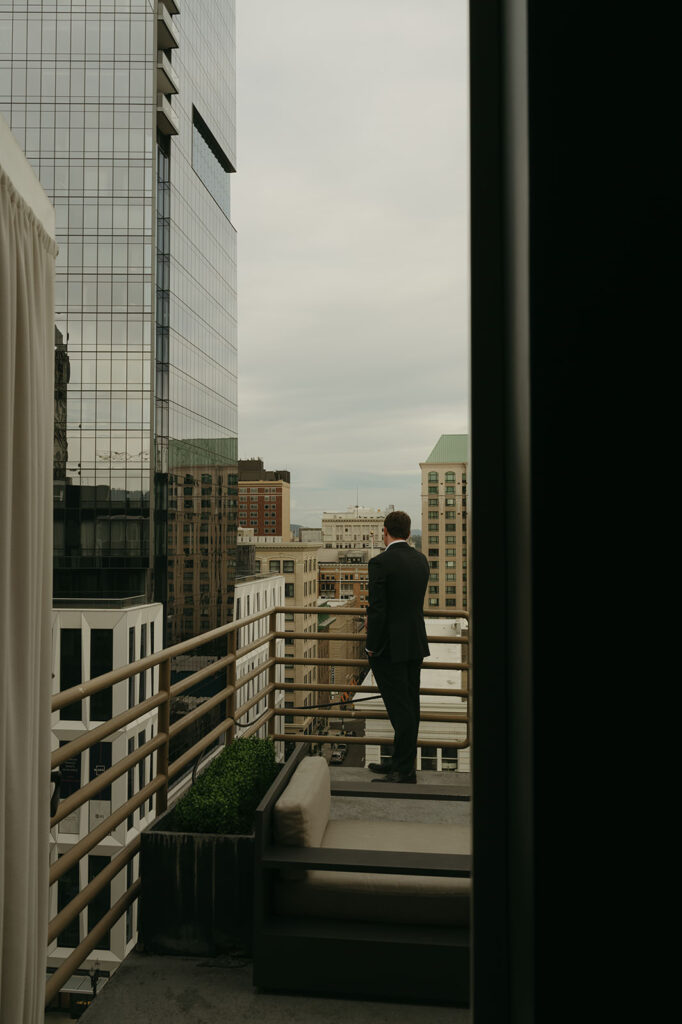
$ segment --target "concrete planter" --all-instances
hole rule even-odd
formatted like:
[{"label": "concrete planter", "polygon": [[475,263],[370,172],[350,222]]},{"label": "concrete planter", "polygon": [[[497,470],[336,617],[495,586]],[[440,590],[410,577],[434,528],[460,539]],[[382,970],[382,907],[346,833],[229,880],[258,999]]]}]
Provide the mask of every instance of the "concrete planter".
[{"label": "concrete planter", "polygon": [[140,857],[141,890],[139,908],[139,935],[146,951],[163,954],[190,955],[211,955],[238,949],[250,954],[252,941],[254,874],[254,835],[218,835],[168,831],[169,810],[142,833]]}]

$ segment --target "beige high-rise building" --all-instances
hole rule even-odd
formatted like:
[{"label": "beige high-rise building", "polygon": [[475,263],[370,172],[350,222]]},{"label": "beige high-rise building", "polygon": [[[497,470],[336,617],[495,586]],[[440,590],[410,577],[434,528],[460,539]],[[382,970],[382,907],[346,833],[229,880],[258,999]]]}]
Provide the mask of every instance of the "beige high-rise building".
[{"label": "beige high-rise building", "polygon": [[468,435],[442,435],[425,462],[420,463],[422,475],[422,552],[428,559],[431,572],[425,600],[425,611],[468,608],[467,537],[467,495]]}]

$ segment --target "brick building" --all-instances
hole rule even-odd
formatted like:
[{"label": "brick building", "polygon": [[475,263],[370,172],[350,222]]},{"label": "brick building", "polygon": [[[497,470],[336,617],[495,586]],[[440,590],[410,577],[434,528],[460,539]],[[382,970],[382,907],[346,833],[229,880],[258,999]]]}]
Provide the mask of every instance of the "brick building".
[{"label": "brick building", "polygon": [[253,529],[255,536],[276,536],[287,542],[291,539],[290,526],[290,472],[286,470],[265,470],[262,459],[238,460],[238,523],[240,527]]},{"label": "brick building", "polygon": [[320,598],[338,600],[354,598],[362,604],[366,604],[368,595],[368,562],[384,548],[371,548],[373,549],[337,550],[324,549],[320,552],[319,573],[319,590]]}]

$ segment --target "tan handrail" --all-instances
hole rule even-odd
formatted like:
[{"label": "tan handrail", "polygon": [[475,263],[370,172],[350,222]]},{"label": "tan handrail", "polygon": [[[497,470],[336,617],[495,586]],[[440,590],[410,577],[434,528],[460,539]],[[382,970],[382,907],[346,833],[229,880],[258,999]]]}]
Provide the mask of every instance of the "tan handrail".
[{"label": "tan handrail", "polygon": [[[277,653],[278,640],[289,639],[360,642],[366,639],[366,632],[289,631],[279,628],[278,615],[291,614],[365,617],[364,607],[330,608],[315,605],[302,607],[276,606],[186,640],[52,696],[52,712],[97,694],[149,669],[159,667],[159,689],[139,704],[89,729],[52,752],[53,768],[158,709],[157,734],[62,801],[51,821],[51,828],[156,751],[156,773],[149,782],[55,861],[48,872],[51,886],[156,793],[156,816],[166,810],[169,784],[223,736],[230,743],[237,724],[251,709],[266,701],[268,708],[254,722],[238,731],[245,738],[265,730],[274,741],[302,741],[324,744],[337,741],[334,735],[304,732],[318,719],[388,720],[385,710],[358,706],[290,708],[276,705],[277,695],[308,688],[314,694],[347,692],[355,696],[379,694],[378,686],[348,683],[288,683],[277,678],[277,667],[294,665],[368,668],[368,658],[289,658]],[[139,879],[112,907],[49,979],[46,988],[47,1003],[139,895]],[[53,918],[48,927],[48,942],[52,941],[130,861],[140,849],[140,836],[134,837],[91,882]],[[171,659],[191,653],[224,636],[229,647],[226,654],[171,685]],[[202,681],[225,672],[225,686],[171,726],[170,713],[172,701]],[[467,725],[464,738],[443,737],[417,741],[419,747],[436,746],[459,749],[469,747],[468,712],[422,710],[422,722]],[[171,763],[169,755],[170,741],[222,704],[227,708],[220,722]],[[470,695],[466,685],[455,688],[422,687],[421,694],[466,701]],[[264,648],[268,658],[237,679],[237,661]],[[267,632],[237,649],[240,629],[267,620]],[[471,666],[467,659],[457,662],[424,662],[422,668],[463,671],[465,681]],[[248,700],[236,707],[236,695],[252,680],[266,675],[267,681]],[[392,744],[393,735],[365,737],[344,736],[345,744]],[[429,637],[429,644],[455,643],[468,652],[468,636]],[[456,610],[428,613],[428,617],[469,620],[469,612]],[[300,727],[281,732],[277,725],[286,715],[302,722]]]},{"label": "tan handrail", "polygon": [[168,738],[167,734],[160,732],[154,737],[83,786],[72,795],[60,801],[58,809],[50,821],[50,827],[53,827],[104,788],[161,746],[167,742]]},{"label": "tan handrail", "polygon": [[111,928],[138,896],[142,881],[138,879],[92,929],[86,937],[49,979],[46,984],[45,995],[45,1006],[58,994],[63,983],[67,981],[91,951],[97,947],[97,943]]},{"label": "tan handrail", "polygon": [[[444,688],[432,688],[420,687],[420,694],[450,697],[455,696],[469,697],[469,691],[464,689]],[[344,687],[345,691],[354,694],[368,694],[380,692],[378,686],[362,684],[349,684]],[[339,684],[321,684],[316,682],[313,688],[318,691],[339,692]],[[276,688],[286,691],[297,691],[301,689],[301,685],[296,683],[278,683]],[[287,663],[291,663],[292,659],[287,659]]]},{"label": "tan handrail", "polygon": [[141,844],[141,837],[137,836],[113,858],[107,866],[82,890],[49,922],[48,931],[48,943],[54,940],[105,886],[110,881],[116,876],[139,851]]},{"label": "tan handrail", "polygon": [[51,766],[53,770],[67,760],[127,725],[137,720],[150,711],[161,705],[166,699],[163,693],[159,692],[139,704],[104,723],[87,731],[80,736],[55,750],[51,756]]},{"label": "tan handrail", "polygon": [[[338,741],[339,737],[335,736],[330,738],[329,734],[312,734],[301,732],[297,733],[276,733],[273,738],[277,740],[283,740],[293,742],[306,742],[322,744]],[[424,747],[442,746],[451,749],[462,749],[468,747],[469,743],[468,738],[463,740],[456,740],[449,738],[429,738],[425,740],[417,740],[417,746]],[[372,736],[372,743],[379,745],[389,745],[393,743],[394,737],[388,734],[384,736]],[[343,736],[343,744],[357,745],[367,742],[365,737]]]}]

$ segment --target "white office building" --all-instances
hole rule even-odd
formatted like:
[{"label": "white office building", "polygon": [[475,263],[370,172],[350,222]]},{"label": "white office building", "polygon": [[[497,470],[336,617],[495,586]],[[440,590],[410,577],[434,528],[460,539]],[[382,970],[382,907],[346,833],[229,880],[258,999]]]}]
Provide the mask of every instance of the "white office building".
[{"label": "white office building", "polygon": [[[235,585],[235,618],[238,620],[275,607],[284,605],[285,579],[283,575],[275,573],[237,577]],[[268,661],[270,655],[269,642],[265,641],[262,646],[239,658],[237,664],[237,681]],[[270,615],[256,622],[245,626],[239,630],[237,643],[240,648],[255,642],[260,636],[264,637],[270,632]],[[238,692],[236,703],[238,707],[251,700],[268,685],[268,669],[264,668],[262,672],[255,675]],[[235,734],[241,735],[262,717],[267,709],[267,697],[252,706],[241,720]],[[276,640],[276,655],[284,658],[285,639]],[[284,682],[284,665],[276,665],[276,682]],[[276,692],[276,706],[284,708],[284,692]],[[277,618],[277,629],[281,631],[284,627],[284,613],[278,613]],[[283,744],[278,742],[276,752],[278,759],[283,758]],[[276,720],[276,731],[282,731],[284,720],[278,716]],[[257,734],[263,737],[267,736],[267,722]]]}]

